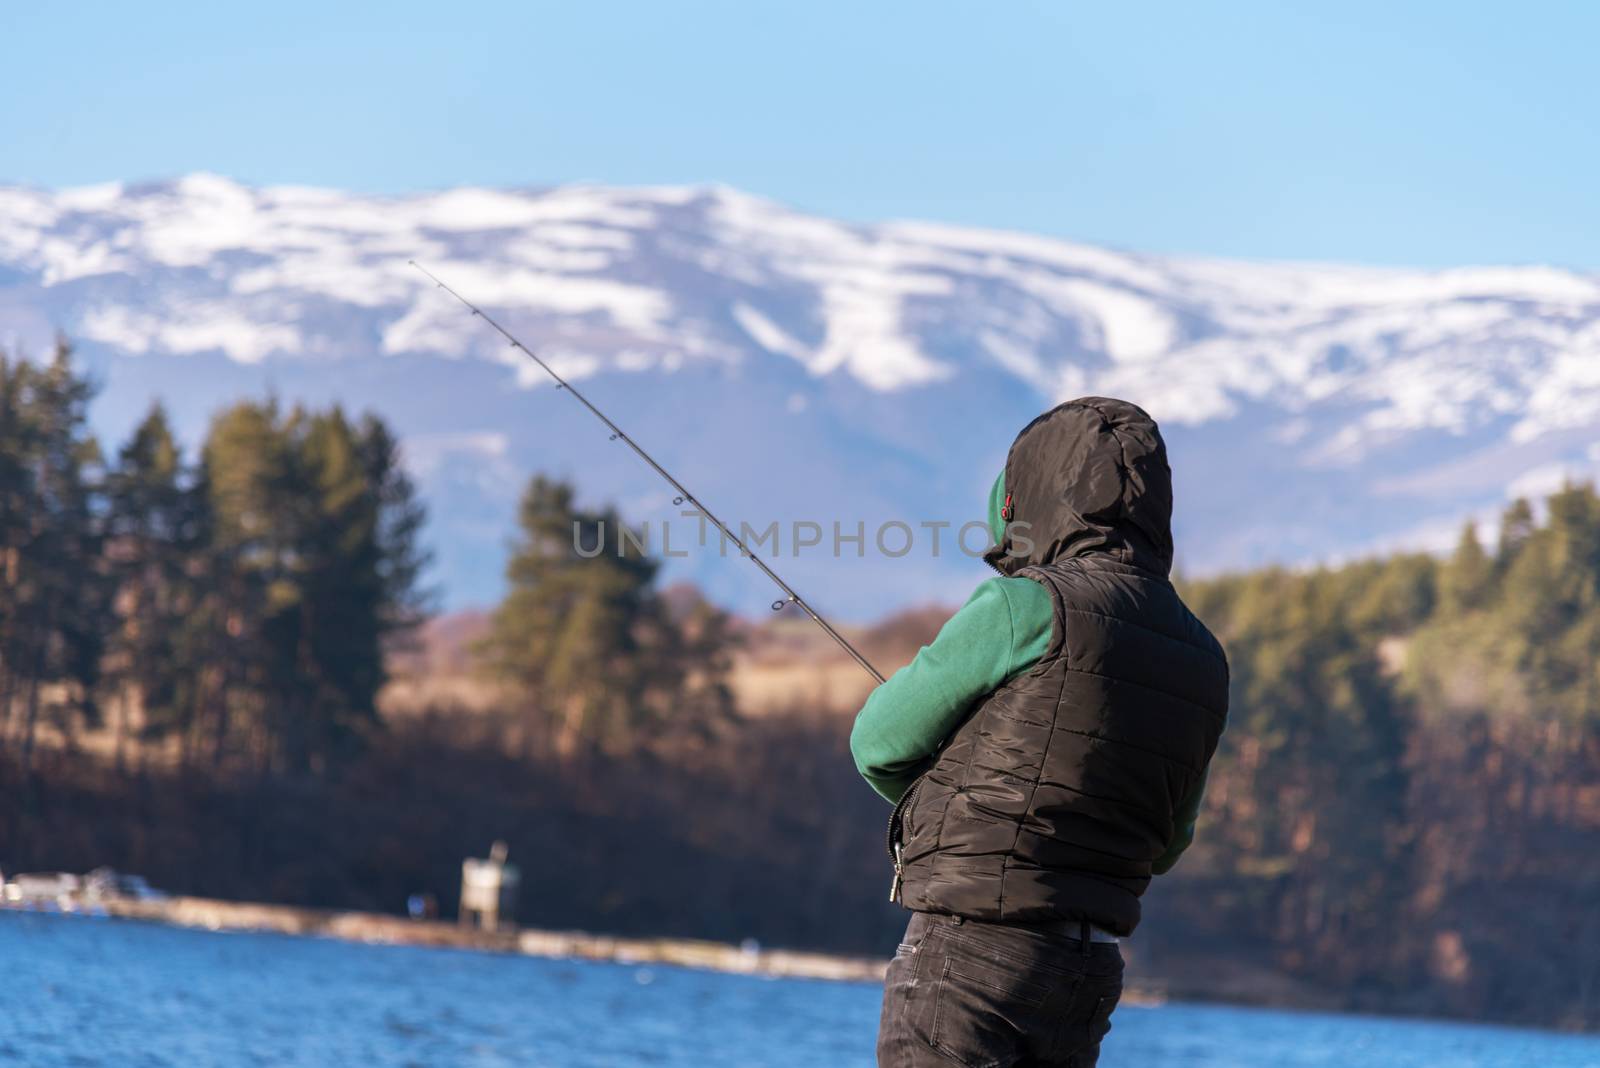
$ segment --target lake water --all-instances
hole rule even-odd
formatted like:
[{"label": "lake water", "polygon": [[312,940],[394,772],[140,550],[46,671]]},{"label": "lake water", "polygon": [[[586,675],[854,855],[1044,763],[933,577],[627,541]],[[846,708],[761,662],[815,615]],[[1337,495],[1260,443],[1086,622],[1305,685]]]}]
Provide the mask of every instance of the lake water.
[{"label": "lake water", "polygon": [[[80,917],[0,914],[0,1064],[8,1068],[249,1066],[483,1068],[494,1066],[737,1066],[870,1068],[879,992],[873,985],[751,978],[668,968],[554,961],[444,950],[373,946],[255,934],[219,934]],[[1492,1027],[1198,1005],[1119,1009],[1100,1063],[1106,1068],[1296,1068],[1311,1066],[1382,1068],[1576,1068],[1600,1065],[1600,1039]]]}]

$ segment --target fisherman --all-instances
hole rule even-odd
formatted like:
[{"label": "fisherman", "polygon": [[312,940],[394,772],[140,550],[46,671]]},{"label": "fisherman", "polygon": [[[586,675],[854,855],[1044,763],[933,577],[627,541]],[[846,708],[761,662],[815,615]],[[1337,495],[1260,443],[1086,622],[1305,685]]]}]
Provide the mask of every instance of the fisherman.
[{"label": "fisherman", "polygon": [[1002,576],[984,582],[913,661],[873,691],[856,719],[850,743],[858,769],[875,790],[895,805],[888,836],[895,869],[892,895],[913,913],[888,971],[878,1041],[880,1068],[965,1065],[1093,1067],[1123,987],[1119,939],[1133,934],[1150,877],[1170,870],[1192,840],[1208,764],[1224,727],[1228,697],[1228,667],[1220,644],[1183,603],[1172,586],[1171,475],[1159,427],[1142,409],[1124,401],[1095,397],[1068,401],[1032,421],[1016,438],[990,497],[990,524],[996,543],[984,557]]}]

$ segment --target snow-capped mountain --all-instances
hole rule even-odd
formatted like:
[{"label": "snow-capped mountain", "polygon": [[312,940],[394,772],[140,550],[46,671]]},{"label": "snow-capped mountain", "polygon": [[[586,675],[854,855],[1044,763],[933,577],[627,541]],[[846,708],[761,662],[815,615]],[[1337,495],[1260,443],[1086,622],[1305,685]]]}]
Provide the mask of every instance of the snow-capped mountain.
[{"label": "snow-capped mountain", "polygon": [[[220,403],[270,389],[283,397],[377,409],[405,434],[409,460],[432,505],[439,580],[453,605],[493,599],[519,486],[536,469],[575,478],[589,501],[616,500],[635,520],[676,515],[669,492],[514,349],[406,265],[416,258],[539,350],[727,519],[781,524],[782,569],[819,606],[862,618],[907,602],[957,598],[984,570],[952,545],[957,526],[982,517],[982,499],[1015,431],[1050,403],[1087,392],[1126,397],[1148,408],[1166,427],[1177,481],[1180,564],[1193,571],[1344,556],[1399,545],[1439,546],[1470,513],[1491,516],[1510,494],[1541,492],[1600,467],[1600,276],[1542,266],[1420,271],[1141,255],[1034,236],[921,223],[849,226],[722,187],[477,189],[385,198],[303,187],[252,188],[206,174],[171,182],[58,190],[0,187],[0,346],[42,351],[58,330],[74,341],[105,385],[95,416],[108,437],[120,436],[154,396],[163,396],[191,440]],[[669,565],[743,608],[768,598],[749,564],[677,541]],[[913,530],[913,551],[888,560],[872,544],[881,523],[898,520]],[[824,543],[793,558],[793,521],[818,522]],[[925,522],[951,521],[936,559]],[[832,544],[832,523],[848,537],[865,523],[866,543]]]}]

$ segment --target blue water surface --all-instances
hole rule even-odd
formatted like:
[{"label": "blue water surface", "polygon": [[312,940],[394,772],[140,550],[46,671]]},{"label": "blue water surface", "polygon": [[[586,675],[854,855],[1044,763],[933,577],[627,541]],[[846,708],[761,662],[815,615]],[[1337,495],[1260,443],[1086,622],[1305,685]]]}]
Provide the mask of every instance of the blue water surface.
[{"label": "blue water surface", "polygon": [[[671,968],[557,961],[449,950],[375,946],[257,934],[217,934],[120,921],[0,913],[0,1066],[32,1068],[259,1066],[443,1068],[635,1066],[870,1067],[880,992],[875,985],[753,978]],[[1103,1068],[1305,1068],[1312,1066],[1370,1066],[1374,1068],[1600,1068],[1600,1038],[1460,1024],[1197,1005],[1119,1008],[1101,1060]]]}]

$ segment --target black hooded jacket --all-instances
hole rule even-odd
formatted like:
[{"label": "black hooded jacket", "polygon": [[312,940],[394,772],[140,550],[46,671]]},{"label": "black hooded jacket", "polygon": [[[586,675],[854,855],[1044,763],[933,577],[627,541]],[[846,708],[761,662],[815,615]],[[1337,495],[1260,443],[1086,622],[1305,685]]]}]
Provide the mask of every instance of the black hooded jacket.
[{"label": "black hooded jacket", "polygon": [[1039,663],[982,699],[903,800],[891,832],[899,840],[904,902],[908,907],[984,920],[1026,923],[1084,920],[1119,935],[1133,932],[1153,865],[1173,838],[1175,813],[1199,782],[1225,725],[1229,671],[1220,644],[1183,604],[1168,579],[1173,557],[1171,475],[1159,429],[1146,412],[1124,401],[1086,397],[1059,406],[1024,427],[1010,449],[1006,467],[1008,533],[985,557],[1002,574],[1032,578],[1050,590],[1055,621],[1049,648]]}]

